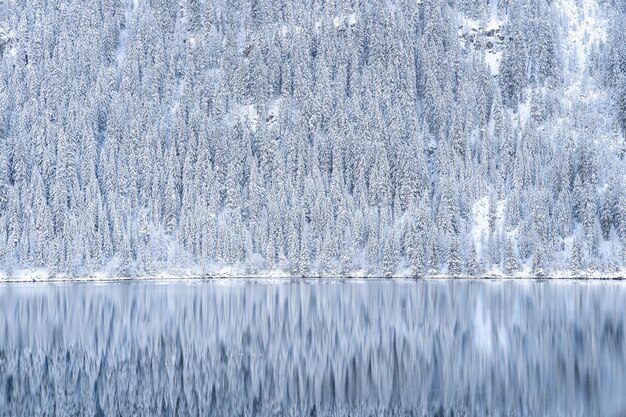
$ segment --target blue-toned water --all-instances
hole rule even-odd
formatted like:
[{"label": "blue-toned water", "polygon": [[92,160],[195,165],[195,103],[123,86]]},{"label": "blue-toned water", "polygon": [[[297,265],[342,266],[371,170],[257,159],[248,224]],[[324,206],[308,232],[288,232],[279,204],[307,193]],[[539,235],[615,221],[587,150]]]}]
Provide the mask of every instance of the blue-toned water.
[{"label": "blue-toned water", "polygon": [[268,282],[233,280],[225,281],[34,284],[0,284],[0,416],[351,416],[626,416],[626,344],[625,333],[626,285],[618,282],[454,281],[318,281]]}]

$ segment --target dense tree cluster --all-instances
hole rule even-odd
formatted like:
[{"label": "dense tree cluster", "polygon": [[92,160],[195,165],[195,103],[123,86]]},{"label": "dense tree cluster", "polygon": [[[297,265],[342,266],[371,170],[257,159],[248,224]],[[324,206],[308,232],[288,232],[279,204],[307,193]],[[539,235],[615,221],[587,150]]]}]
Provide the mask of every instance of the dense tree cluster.
[{"label": "dense tree cluster", "polygon": [[[209,271],[232,264],[245,273],[278,268],[299,275],[347,273],[361,269],[372,275],[391,275],[407,269],[415,276],[431,274],[480,274],[496,268],[512,275],[526,267],[538,274],[567,269],[613,271],[623,267],[626,237],[626,193],[624,187],[624,132],[626,128],[626,22],[622,9],[605,5],[614,23],[605,43],[594,44],[587,62],[574,63],[561,45],[568,26],[554,2],[519,0],[498,1],[491,5],[476,1],[240,0],[71,0],[60,2],[16,0],[13,7],[0,7],[0,26],[16,35],[0,49],[0,264],[9,273],[17,268],[46,268],[52,273],[82,274],[105,269],[117,274],[148,274],[176,267],[194,267]],[[461,43],[458,31],[461,17],[486,22],[493,7],[504,22],[501,73],[494,78],[485,61],[485,51]],[[582,78],[582,91],[598,91],[597,99],[562,100],[573,75]],[[481,230],[477,207],[485,202],[488,221]]]}]

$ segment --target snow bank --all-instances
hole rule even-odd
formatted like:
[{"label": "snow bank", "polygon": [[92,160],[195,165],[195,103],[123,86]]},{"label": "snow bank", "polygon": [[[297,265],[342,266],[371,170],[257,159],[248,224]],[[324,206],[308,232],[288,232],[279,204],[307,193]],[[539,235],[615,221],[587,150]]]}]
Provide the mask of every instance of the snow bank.
[{"label": "snow bank", "polygon": [[[216,266],[213,270],[199,267],[171,269],[149,274],[139,274],[131,276],[122,276],[109,273],[103,271],[89,274],[72,276],[67,274],[51,275],[46,269],[24,269],[11,272],[0,272],[0,283],[5,282],[9,283],[28,282],[40,283],[53,282],[98,282],[121,281],[180,281],[202,279],[213,279],[224,280],[244,278],[258,280],[293,280],[328,279],[355,280],[384,278],[385,279],[412,279],[411,272],[408,268],[400,269],[392,277],[383,277],[378,274],[373,275],[365,270],[359,269],[342,274],[332,275],[311,273],[304,276],[280,269],[273,269],[251,272],[246,267],[226,266]],[[435,274],[425,275],[419,279],[432,280],[450,279],[471,280],[493,279],[502,280],[525,280],[530,279],[555,280],[619,280],[626,279],[626,269],[613,272],[583,271],[578,275],[574,275],[568,270],[559,270],[553,271],[547,276],[540,277],[533,275],[529,267],[522,265],[516,273],[507,275],[499,268],[495,267],[478,276],[471,276],[464,274],[453,276],[445,274]]]}]

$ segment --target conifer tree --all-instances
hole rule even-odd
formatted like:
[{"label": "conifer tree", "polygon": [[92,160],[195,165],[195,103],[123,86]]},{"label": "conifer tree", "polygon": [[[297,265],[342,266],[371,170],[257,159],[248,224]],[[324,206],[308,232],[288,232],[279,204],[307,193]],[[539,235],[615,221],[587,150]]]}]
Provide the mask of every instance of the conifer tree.
[{"label": "conifer tree", "polygon": [[407,251],[410,258],[410,267],[412,276],[418,278],[423,276],[425,271],[424,259],[425,259],[421,234],[416,223],[414,221],[409,227],[408,246]]},{"label": "conifer tree", "polygon": [[479,275],[481,271],[478,264],[476,247],[473,241],[470,246],[469,253],[467,259],[467,274],[471,277]]},{"label": "conifer tree", "polygon": [[507,275],[511,275],[516,272],[518,267],[516,254],[514,249],[513,242],[511,238],[506,238],[505,250],[504,255],[504,271]]},{"label": "conifer tree", "polygon": [[542,245],[538,245],[535,250],[532,261],[532,275],[539,277],[543,277],[545,274],[544,270],[545,254],[545,250]]},{"label": "conifer tree", "polygon": [[458,277],[461,273],[461,259],[458,238],[453,238],[451,243],[450,248],[448,263],[448,275],[455,277]]},{"label": "conifer tree", "polygon": [[571,270],[574,276],[579,275],[582,271],[583,266],[582,261],[582,249],[579,240],[575,238],[572,245],[571,256]]}]

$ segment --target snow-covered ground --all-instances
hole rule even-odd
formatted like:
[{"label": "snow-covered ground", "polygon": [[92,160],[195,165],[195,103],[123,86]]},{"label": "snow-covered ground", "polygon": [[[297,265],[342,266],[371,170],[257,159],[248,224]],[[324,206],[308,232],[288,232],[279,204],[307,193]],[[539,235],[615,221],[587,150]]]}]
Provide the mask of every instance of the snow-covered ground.
[{"label": "snow-covered ground", "polygon": [[[579,82],[591,48],[594,43],[605,41],[607,32],[607,19],[603,16],[597,1],[593,0],[559,0],[556,5],[562,12],[566,20],[569,24],[567,35],[565,38],[564,52],[569,53],[573,53],[578,59],[570,63],[569,69],[572,80],[575,84]],[[580,3],[580,8],[576,3]]]},{"label": "snow-covered ground", "polygon": [[[459,36],[465,40],[464,47],[470,47],[469,43],[473,43],[472,48],[483,50],[485,62],[490,71],[493,76],[498,76],[500,71],[500,65],[502,58],[502,52],[499,47],[501,43],[498,36],[506,23],[506,18],[498,15],[497,0],[491,0],[489,8],[489,16],[486,22],[483,24],[474,19],[463,16],[461,19],[461,26],[459,29]],[[487,42],[491,43],[491,47],[485,48]]]},{"label": "snow-covered ground", "polygon": [[[571,107],[572,103],[582,103],[600,106],[607,101],[604,90],[593,88],[593,84],[588,80],[589,74],[586,70],[589,54],[593,45],[606,41],[608,22],[596,0],[559,0],[556,5],[562,12],[564,17],[569,24],[568,30],[562,46],[565,61],[566,81],[562,103],[566,107]],[[580,2],[580,7],[576,4]]]},{"label": "snow-covered ground", "polygon": [[[477,255],[480,259],[487,255],[484,254],[484,246],[489,234],[489,199],[485,196],[474,203],[472,211],[472,216],[473,222],[471,231],[473,242],[476,248]],[[503,228],[504,216],[504,212],[506,205],[506,201],[502,200],[502,201],[497,202],[497,206],[495,211],[496,215],[496,231],[501,231]]]},{"label": "snow-covered ground", "polygon": [[[45,269],[24,269],[13,271],[10,276],[5,272],[0,273],[0,283],[7,283],[32,282],[37,283],[93,281],[98,282],[137,280],[156,281],[171,281],[205,279],[227,280],[245,278],[245,279],[278,281],[293,280],[323,280],[330,279],[353,280],[374,279],[385,278],[378,275],[372,275],[362,269],[352,271],[342,275],[319,275],[312,273],[304,277],[281,270],[264,270],[253,272],[246,272],[246,269],[232,266],[222,266],[208,269],[204,268],[186,268],[172,269],[158,273],[132,276],[120,276],[113,273],[102,272],[85,275],[72,276],[65,274],[61,274],[53,276]],[[479,276],[470,276],[466,275],[452,276],[444,274],[426,275],[421,279],[432,280],[448,279],[501,280],[536,279],[527,266],[522,266],[519,271],[511,275],[507,275],[498,267],[485,272]],[[605,273],[593,271],[582,272],[578,275],[572,275],[571,271],[553,271],[542,279],[577,280],[619,280],[626,279],[626,270],[609,273]],[[385,279],[413,279],[409,269],[403,269],[397,271],[393,276]]]},{"label": "snow-covered ground", "polygon": [[342,15],[338,15],[333,18],[333,25],[337,28],[344,28],[347,26],[354,26],[357,22],[357,18],[355,13],[351,13],[351,14]]},{"label": "snow-covered ground", "polygon": [[[255,104],[245,105],[239,106],[237,111],[235,112],[236,116],[232,121],[239,121],[252,132],[256,132],[258,128],[259,118],[259,110]],[[281,97],[270,102],[267,108],[266,122],[269,127],[276,123],[280,113]]]},{"label": "snow-covered ground", "polygon": [[134,15],[136,14],[138,7],[138,0],[133,0],[126,6],[124,27],[120,30],[118,44],[115,57],[116,57],[116,67],[118,72],[121,71],[126,55],[126,48],[129,29]]}]

